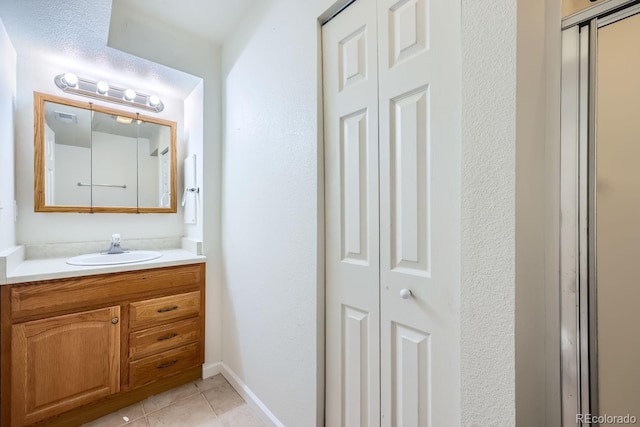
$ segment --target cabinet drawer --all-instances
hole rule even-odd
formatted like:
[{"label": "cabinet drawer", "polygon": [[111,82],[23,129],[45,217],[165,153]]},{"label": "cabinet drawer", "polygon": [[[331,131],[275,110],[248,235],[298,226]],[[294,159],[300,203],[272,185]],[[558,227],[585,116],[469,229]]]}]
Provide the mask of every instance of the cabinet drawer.
[{"label": "cabinet drawer", "polygon": [[129,356],[133,359],[148,355],[193,342],[199,341],[201,336],[200,329],[200,317],[176,322],[131,333],[129,343]]},{"label": "cabinet drawer", "polygon": [[130,329],[137,329],[158,324],[176,319],[198,314],[200,310],[200,291],[158,298],[131,303],[130,308]]},{"label": "cabinet drawer", "polygon": [[147,384],[154,381],[159,378],[169,376],[189,368],[194,367],[202,363],[199,354],[199,343],[194,343],[141,359],[136,361],[130,362],[130,387],[135,388]]},{"label": "cabinet drawer", "polygon": [[[13,285],[10,290],[12,321],[19,321],[26,318],[30,320],[35,317],[44,317],[48,314],[62,314],[78,309],[83,310],[87,307],[113,305],[118,304],[125,299],[132,300],[146,298],[154,295],[171,293],[176,290],[180,292],[196,290],[204,280],[204,264],[189,265],[119,273],[112,273],[99,275],[29,283],[22,285]],[[182,291],[178,289],[188,287]]]}]

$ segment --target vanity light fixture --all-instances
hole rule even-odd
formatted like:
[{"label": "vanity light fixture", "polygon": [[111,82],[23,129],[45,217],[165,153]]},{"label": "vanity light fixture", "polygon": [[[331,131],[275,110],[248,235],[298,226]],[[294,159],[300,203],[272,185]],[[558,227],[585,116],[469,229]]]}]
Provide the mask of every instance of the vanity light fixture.
[{"label": "vanity light fixture", "polygon": [[75,74],[71,73],[66,73],[62,75],[61,80],[65,83],[70,87],[76,87],[78,83],[78,78]]},{"label": "vanity light fixture", "polygon": [[109,88],[110,90],[109,84],[103,81],[98,81],[96,84],[96,89],[97,93],[101,95],[105,95],[108,94]]},{"label": "vanity light fixture", "polygon": [[126,101],[134,101],[137,95],[135,91],[131,89],[126,89],[123,96]]},{"label": "vanity light fixture", "polygon": [[128,88],[123,88],[111,85],[103,81],[96,81],[81,77],[79,77],[72,73],[64,73],[55,77],[54,81],[59,88],[66,92],[125,105],[132,105],[138,108],[157,113],[163,111],[164,107],[163,103],[157,95],[148,95],[138,91]]},{"label": "vanity light fixture", "polygon": [[158,96],[154,95],[153,95],[148,98],[148,102],[149,106],[154,107],[158,106],[160,104],[160,100]]}]

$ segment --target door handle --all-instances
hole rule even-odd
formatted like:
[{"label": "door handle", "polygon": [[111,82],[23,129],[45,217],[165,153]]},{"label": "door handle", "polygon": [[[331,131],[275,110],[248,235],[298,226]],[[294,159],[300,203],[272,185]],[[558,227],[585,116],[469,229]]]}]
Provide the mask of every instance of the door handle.
[{"label": "door handle", "polygon": [[412,297],[413,295],[411,290],[409,289],[404,288],[400,290],[399,294],[402,299],[408,299]]}]

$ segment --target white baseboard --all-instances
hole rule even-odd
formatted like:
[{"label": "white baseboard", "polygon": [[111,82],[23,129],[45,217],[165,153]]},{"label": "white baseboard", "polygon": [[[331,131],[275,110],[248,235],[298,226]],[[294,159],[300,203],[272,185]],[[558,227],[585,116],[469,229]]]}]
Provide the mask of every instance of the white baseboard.
[{"label": "white baseboard", "polygon": [[202,378],[205,379],[216,375],[221,373],[222,371],[222,362],[216,362],[214,363],[204,364],[202,367]]},{"label": "white baseboard", "polygon": [[242,396],[249,406],[253,408],[264,423],[270,427],[284,427],[284,424],[280,422],[277,418],[257,396],[253,392],[224,362],[219,362],[203,366],[203,378],[207,378],[214,375],[221,373],[238,393]]}]

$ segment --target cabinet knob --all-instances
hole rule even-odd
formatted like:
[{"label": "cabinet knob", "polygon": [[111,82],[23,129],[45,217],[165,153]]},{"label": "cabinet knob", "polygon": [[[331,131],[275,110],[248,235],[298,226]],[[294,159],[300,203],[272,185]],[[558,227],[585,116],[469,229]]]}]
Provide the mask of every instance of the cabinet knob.
[{"label": "cabinet knob", "polygon": [[412,297],[412,293],[410,289],[408,289],[404,288],[406,289],[401,289],[399,294],[402,299],[408,299]]},{"label": "cabinet knob", "polygon": [[115,317],[111,319],[111,323],[115,325],[116,324],[118,324],[119,320],[119,318],[117,317]]}]

